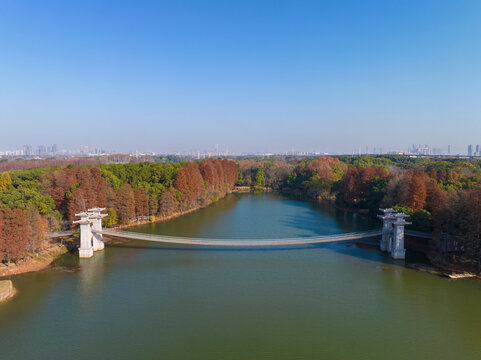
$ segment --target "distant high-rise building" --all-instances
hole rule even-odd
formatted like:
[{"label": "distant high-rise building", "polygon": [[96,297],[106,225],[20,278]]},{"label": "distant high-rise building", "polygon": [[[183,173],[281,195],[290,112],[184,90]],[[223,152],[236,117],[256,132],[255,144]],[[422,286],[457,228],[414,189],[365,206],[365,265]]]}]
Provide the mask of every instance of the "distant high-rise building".
[{"label": "distant high-rise building", "polygon": [[32,146],[28,145],[24,145],[23,148],[23,154],[26,156],[34,155],[33,154]]},{"label": "distant high-rise building", "polygon": [[38,155],[45,154],[47,150],[45,146],[44,145],[40,145],[38,148],[37,153]]},{"label": "distant high-rise building", "polygon": [[411,151],[409,151],[413,154],[420,155],[432,155],[433,151],[427,144],[423,145],[419,144],[420,145],[413,145],[413,147]]},{"label": "distant high-rise building", "polygon": [[469,145],[468,148],[468,156],[473,156],[473,145]]},{"label": "distant high-rise building", "polygon": [[448,145],[448,155],[451,155],[451,145]]},{"label": "distant high-rise building", "polygon": [[58,152],[58,148],[57,144],[53,144],[55,145],[52,145],[51,152],[55,154],[56,153]]}]

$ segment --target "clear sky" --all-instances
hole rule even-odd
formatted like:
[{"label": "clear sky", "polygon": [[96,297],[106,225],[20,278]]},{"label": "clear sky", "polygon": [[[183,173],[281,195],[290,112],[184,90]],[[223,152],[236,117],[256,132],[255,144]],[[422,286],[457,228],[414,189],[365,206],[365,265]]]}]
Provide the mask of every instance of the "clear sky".
[{"label": "clear sky", "polygon": [[235,1],[99,1],[0,0],[0,149],[19,148],[24,144],[57,144],[69,148],[92,144],[124,151],[137,149],[155,151],[210,150],[217,144],[232,151],[266,151],[311,150],[348,153],[359,148],[405,149],[412,143],[424,143],[439,147],[451,144],[454,150],[463,151],[468,143],[481,143],[481,0],[389,1],[298,1],[239,0]]}]

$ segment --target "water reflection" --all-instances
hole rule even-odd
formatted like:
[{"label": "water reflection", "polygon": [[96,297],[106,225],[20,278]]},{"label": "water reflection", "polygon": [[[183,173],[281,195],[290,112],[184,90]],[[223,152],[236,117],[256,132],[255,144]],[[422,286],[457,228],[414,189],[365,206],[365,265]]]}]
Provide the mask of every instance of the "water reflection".
[{"label": "water reflection", "polygon": [[83,258],[79,259],[79,265],[80,269],[79,274],[79,285],[82,295],[91,295],[97,291],[97,287],[102,284],[102,280],[105,275],[104,271],[105,263],[105,251],[109,251],[107,250],[95,252],[93,257],[89,258]]}]

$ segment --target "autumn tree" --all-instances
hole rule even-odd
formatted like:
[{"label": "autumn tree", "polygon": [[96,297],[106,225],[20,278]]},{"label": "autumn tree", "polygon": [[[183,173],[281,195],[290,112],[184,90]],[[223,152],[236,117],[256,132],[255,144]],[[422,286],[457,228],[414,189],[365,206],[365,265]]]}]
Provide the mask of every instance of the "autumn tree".
[{"label": "autumn tree", "polygon": [[339,183],[339,188],[337,200],[340,205],[351,208],[374,209],[380,202],[387,190],[387,185],[390,178],[386,169],[382,167],[372,166],[360,166],[362,167],[349,166],[346,172]]},{"label": "autumn tree", "polygon": [[46,174],[42,177],[42,186],[45,194],[50,195],[54,201],[56,209],[66,216],[69,221],[73,219],[73,211],[77,211],[79,206],[78,202],[81,197],[82,201],[82,208],[103,207],[112,204],[107,203],[112,200],[112,191],[111,187],[105,180],[100,169],[96,167],[88,168],[84,166],[75,166],[62,169]]},{"label": "autumn tree", "polygon": [[31,229],[30,235],[28,239],[28,244],[27,250],[30,252],[42,250],[46,242],[48,230],[48,224],[47,220],[42,217],[35,206],[30,205],[26,212],[26,216]]},{"label": "autumn tree", "polygon": [[148,199],[144,189],[140,188],[138,188],[134,190],[135,210],[135,216],[140,217],[148,215],[149,204],[148,203]]},{"label": "autumn tree", "polygon": [[481,273],[481,222],[479,218],[481,211],[481,186],[479,185],[471,189],[462,191],[452,198],[450,205],[450,211],[447,212],[447,217],[445,220],[447,224],[446,230],[450,234],[457,236],[461,248],[463,252],[463,256],[471,261],[471,270]]},{"label": "autumn tree", "polygon": [[72,188],[76,182],[73,174],[65,169],[61,169],[63,170],[59,170],[45,174],[42,179],[42,186],[45,194],[49,195],[54,200],[55,204],[55,208],[65,215],[67,214],[68,205],[67,192],[71,191]]},{"label": "autumn tree", "polygon": [[184,210],[196,206],[201,205],[206,197],[206,189],[198,164],[190,163],[183,168],[179,169],[174,187],[182,194],[180,204],[182,210]]},{"label": "autumn tree", "polygon": [[356,194],[357,178],[357,171],[354,166],[350,166],[347,170],[341,181],[340,181],[338,194],[337,196],[337,200],[340,205],[346,207],[355,207],[358,201]]},{"label": "autumn tree", "polygon": [[4,229],[5,225],[4,216],[4,212],[3,212],[0,207],[0,264],[6,257],[6,239],[4,235],[5,230]]},{"label": "autumn tree", "polygon": [[218,183],[217,184],[217,189],[220,195],[224,195],[225,193],[225,184],[224,179],[225,181],[224,170],[220,159],[216,159],[212,161],[217,174]]},{"label": "autumn tree", "polygon": [[102,173],[100,169],[96,167],[92,167],[90,170],[90,174],[91,184],[93,192],[93,201],[96,207],[105,207],[107,202],[107,197],[106,190],[109,185],[103,178]]},{"label": "autumn tree", "polygon": [[120,222],[125,224],[129,222],[135,215],[135,202],[134,193],[130,184],[123,184],[119,189],[116,194],[116,211]]},{"label": "autumn tree", "polygon": [[12,181],[10,176],[8,172],[2,172],[4,173],[0,173],[0,193],[8,189],[12,186]]},{"label": "autumn tree", "polygon": [[434,231],[439,233],[447,231],[445,219],[446,219],[449,203],[449,197],[446,191],[441,189],[436,181],[431,181],[427,187],[427,194],[426,207],[428,211],[432,214],[432,218]]},{"label": "autumn tree", "polygon": [[93,180],[92,175],[88,168],[84,167],[76,167],[71,170],[73,170],[77,181],[78,187],[78,191],[81,192],[86,208],[89,208],[103,205],[97,203],[96,189],[96,185]]},{"label": "autumn tree", "polygon": [[[194,196],[191,191],[188,178],[187,170],[184,168],[178,171],[175,183],[175,187],[181,194],[181,200],[180,204],[183,211],[188,205],[192,200]],[[161,198],[161,209],[163,210],[162,202],[164,198]],[[165,195],[168,196],[170,195]]]},{"label": "autumn tree", "polygon": [[409,176],[407,183],[407,196],[406,201],[402,204],[410,208],[415,212],[423,209],[426,204],[427,191],[426,188],[426,173],[422,170],[419,169],[413,172],[411,171],[408,172]]},{"label": "autumn tree", "polygon": [[149,215],[154,215],[158,213],[159,209],[159,199],[158,195],[154,193],[150,193],[148,197],[148,203]]},{"label": "autumn tree", "polygon": [[67,219],[71,228],[76,226],[72,222],[76,220],[75,214],[87,211],[87,204],[86,200],[84,196],[84,192],[79,188],[75,188],[68,196],[68,211],[67,215],[68,215]]},{"label": "autumn tree", "polygon": [[25,213],[19,209],[11,209],[5,208],[3,211],[2,220],[0,230],[0,252],[7,261],[18,261],[26,256],[28,241],[31,231]]},{"label": "autumn tree", "polygon": [[166,216],[171,214],[177,211],[178,209],[178,201],[176,191],[173,187],[171,187],[161,195],[160,202],[160,211],[163,216]]},{"label": "autumn tree", "polygon": [[224,172],[224,186],[229,189],[233,187],[238,179],[238,173],[236,164],[232,161],[225,159],[222,160],[222,165]]},{"label": "autumn tree", "polygon": [[220,187],[219,185],[219,181],[217,172],[211,160],[203,160],[199,165],[199,169],[202,175],[204,181],[207,185],[207,191],[209,196],[215,194]]}]

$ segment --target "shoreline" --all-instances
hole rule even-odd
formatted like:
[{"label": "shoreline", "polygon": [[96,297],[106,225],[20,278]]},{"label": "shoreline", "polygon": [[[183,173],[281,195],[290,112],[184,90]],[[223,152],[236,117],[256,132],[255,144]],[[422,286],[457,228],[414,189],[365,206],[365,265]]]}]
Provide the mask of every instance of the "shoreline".
[{"label": "shoreline", "polygon": [[[207,207],[226,197],[227,195],[235,193],[250,193],[259,191],[266,192],[270,192],[275,191],[269,187],[259,188],[243,186],[239,186],[227,191],[226,194],[220,197],[214,201],[211,201],[206,204],[199,206],[183,211],[178,212],[165,216],[154,216],[154,220],[152,221],[149,219],[145,220],[133,221],[127,224],[116,225],[108,228],[114,230],[124,229],[134,227],[139,225],[143,225],[152,223],[169,221],[169,220],[183,216],[196,211]],[[143,218],[149,218],[147,215]]]},{"label": "shoreline", "polygon": [[[481,274],[473,273],[471,269],[461,266],[463,265],[454,264],[447,262],[442,258],[441,254],[430,248],[426,248],[422,246],[406,246],[406,241],[405,243],[406,250],[407,249],[421,253],[425,256],[431,267],[435,270],[433,274],[444,277],[448,277],[448,274],[463,274],[465,273],[472,274],[471,278],[481,280]],[[326,202],[338,210],[349,213],[356,214],[363,216],[370,217],[368,209],[351,209],[340,206],[331,198],[324,198],[320,196],[316,198],[310,197],[304,193],[290,190],[291,189],[281,189],[278,190],[281,194],[294,196],[305,201],[322,202]],[[420,267],[415,269],[419,271],[423,271]]]},{"label": "shoreline", "polygon": [[[69,252],[66,245],[55,243],[36,257],[38,258],[31,258],[17,265],[6,266],[0,267],[0,279],[7,277],[21,274],[31,272],[41,271],[49,268],[56,258]],[[223,196],[206,204],[165,216],[155,217],[153,221],[146,217],[142,220],[136,221],[126,224],[110,227],[109,229],[117,230],[129,228],[137,226],[159,222],[163,222],[192,213],[200,209],[205,208],[224,198],[231,193],[271,192],[276,190],[269,188],[258,188],[244,186],[231,189]],[[456,273],[471,273],[469,269],[464,268],[455,264],[450,264],[440,260],[438,253],[433,253],[432,249],[421,249],[409,246],[408,249],[420,252],[425,255],[430,264],[435,270],[439,270],[439,276],[447,276],[447,272]],[[287,191],[281,189],[277,191],[284,195],[293,195],[306,201],[323,202],[327,202],[336,209],[350,213],[355,213],[364,216],[369,216],[367,212],[357,209],[348,209],[337,206],[332,199],[318,198],[309,197],[304,194]],[[474,274],[474,278],[481,280],[481,275]],[[105,243],[109,242],[110,238],[104,238]]]},{"label": "shoreline", "polygon": [[[152,222],[150,219],[137,221],[133,221],[127,224],[118,225],[107,228],[109,229],[116,230],[129,228],[141,225],[168,221],[172,219],[177,218],[207,207],[226,197],[228,195],[232,193],[236,193],[241,191],[236,191],[236,189],[231,189],[226,194],[219,198],[214,201],[211,201],[206,204],[194,207],[190,209],[178,212],[165,216],[154,216],[154,220]],[[147,215],[143,218],[149,218]]]},{"label": "shoreline", "polygon": [[[4,266],[0,267],[0,279],[25,273],[41,271],[49,268],[56,258],[69,252],[67,246],[59,243],[54,243],[48,248],[41,252],[36,258],[34,257],[28,259],[18,264],[13,264],[9,266]],[[202,206],[198,206],[187,210],[174,213],[167,216],[155,217],[153,221],[150,220],[134,221],[130,223],[116,226],[108,228],[116,230],[133,227],[140,225],[166,221],[191,213],[203,208],[207,207],[231,193],[237,192],[235,189],[230,190],[223,196]],[[107,238],[103,240],[107,243],[110,240]],[[66,235],[64,236],[72,238],[72,235]]]},{"label": "shoreline", "polygon": [[[257,188],[250,186],[237,186],[220,198],[203,206],[199,206],[188,210],[170,215],[165,217],[157,218],[153,221],[148,220],[136,222],[111,228],[112,229],[120,229],[134,227],[134,226],[170,220],[206,207],[225,197],[226,196],[231,193],[243,193],[266,192],[272,192],[276,191],[283,195],[294,196],[304,201],[321,202],[326,202],[338,210],[353,214],[369,217],[369,211],[366,209],[351,209],[339,206],[335,202],[332,198],[321,198],[323,197],[313,198],[308,196],[300,192],[298,193],[291,191],[284,191],[287,189],[281,189],[275,190],[269,187]],[[454,264],[448,264],[437,259],[438,255],[439,254],[433,253],[432,249],[422,249],[409,246],[407,249],[422,253],[426,258],[435,271],[433,274],[444,277],[448,277],[448,273],[471,273],[469,269],[465,269],[461,266],[458,266]],[[473,278],[481,280],[481,275],[474,274]],[[422,269],[417,269],[418,271],[422,271]]]},{"label": "shoreline", "polygon": [[51,246],[47,249],[40,253],[37,258],[33,257],[19,264],[7,266],[4,266],[0,271],[0,279],[8,277],[31,272],[35,272],[47,269],[53,262],[57,258],[62,255],[66,254],[68,251],[67,246],[56,243]]},{"label": "shoreline", "polygon": [[477,274],[473,272],[469,269],[465,268],[461,265],[453,264],[448,263],[439,256],[439,254],[432,252],[428,252],[426,256],[433,267],[441,270],[447,273],[456,274],[471,274],[470,278],[481,280],[481,274]]}]

